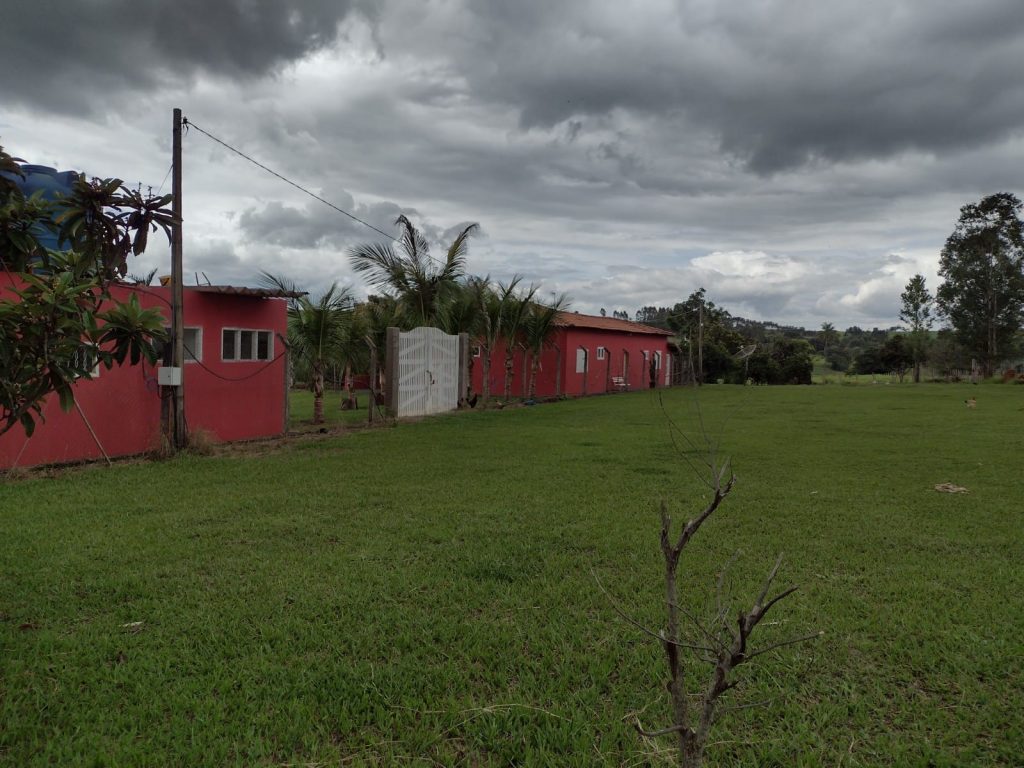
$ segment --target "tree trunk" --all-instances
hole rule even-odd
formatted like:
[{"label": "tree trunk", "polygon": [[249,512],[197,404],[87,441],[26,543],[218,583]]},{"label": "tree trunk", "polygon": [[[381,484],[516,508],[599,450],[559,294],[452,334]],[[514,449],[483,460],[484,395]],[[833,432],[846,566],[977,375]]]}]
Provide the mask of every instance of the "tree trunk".
[{"label": "tree trunk", "polygon": [[343,375],[342,407],[346,407],[346,404],[351,405],[353,397],[353,393],[352,389],[353,383],[351,366],[351,362],[346,362]]},{"label": "tree trunk", "polygon": [[531,361],[529,382],[528,393],[528,397],[531,399],[535,398],[536,394],[536,380],[539,367],[539,355],[535,354]]},{"label": "tree trunk", "polygon": [[313,395],[314,399],[313,406],[313,424],[321,424],[324,420],[323,397],[324,399],[324,373],[322,365],[314,365],[312,372]]},{"label": "tree trunk", "polygon": [[514,367],[514,349],[506,351],[503,395],[506,401],[511,398],[511,384]]},{"label": "tree trunk", "polygon": [[490,347],[482,346],[482,390],[481,394],[483,407],[487,405],[490,397],[490,380],[491,358],[491,351]]},{"label": "tree trunk", "polygon": [[521,370],[521,392],[524,399],[530,396],[528,389],[528,377],[527,373],[528,369],[528,362],[530,353],[529,350],[524,348],[523,351]]}]

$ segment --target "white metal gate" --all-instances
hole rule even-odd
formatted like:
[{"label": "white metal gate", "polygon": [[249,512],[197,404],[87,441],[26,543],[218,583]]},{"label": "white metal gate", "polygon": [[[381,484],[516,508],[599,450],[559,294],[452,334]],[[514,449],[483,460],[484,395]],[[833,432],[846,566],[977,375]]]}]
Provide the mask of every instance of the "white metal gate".
[{"label": "white metal gate", "polygon": [[459,336],[446,334],[434,327],[421,327],[398,335],[398,359],[394,406],[398,417],[409,417],[439,413],[455,409],[458,404],[459,372]]}]

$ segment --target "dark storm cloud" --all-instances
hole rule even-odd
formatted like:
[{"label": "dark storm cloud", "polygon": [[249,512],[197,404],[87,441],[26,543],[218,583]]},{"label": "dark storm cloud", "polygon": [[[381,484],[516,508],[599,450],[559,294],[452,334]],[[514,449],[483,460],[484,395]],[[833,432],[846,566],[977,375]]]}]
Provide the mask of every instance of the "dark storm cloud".
[{"label": "dark storm cloud", "polygon": [[[137,177],[134,165],[151,155],[144,178],[162,178],[169,153],[165,108],[179,103],[192,121],[303,186],[317,190],[389,233],[399,212],[410,213],[437,249],[451,240],[455,222],[479,221],[489,234],[471,242],[469,268],[504,280],[516,272],[550,290],[569,290],[582,311],[679,301],[700,286],[735,312],[788,321],[882,324],[896,315],[899,290],[913,270],[933,276],[937,255],[963,203],[1000,189],[1018,191],[1024,146],[1024,17],[1017,0],[919,0],[645,0],[628,4],[595,0],[297,1],[237,0],[33,2],[14,0],[4,7],[0,67],[17,74],[0,85],[2,142],[28,157]],[[198,262],[237,280],[266,268],[308,282],[355,281],[344,254],[347,246],[379,235],[304,197],[194,130],[185,136],[187,237],[195,237]],[[909,262],[884,261],[896,252]]]},{"label": "dark storm cloud", "polygon": [[[694,126],[714,133],[722,149],[740,158],[755,172],[768,173],[817,161],[844,161],[888,156],[908,150],[939,152],[974,146],[1020,131],[1024,122],[1024,81],[1018,74],[1024,55],[1024,17],[1018,0],[984,0],[968,4],[878,1],[837,3],[776,1],[749,3],[614,4],[595,2],[466,3],[473,20],[457,43],[448,48],[453,70],[465,74],[472,97],[515,106],[524,130],[623,111],[674,121],[681,142]],[[388,30],[383,44],[396,37],[399,50],[415,43],[400,30]]]},{"label": "dark storm cloud", "polygon": [[[261,208],[248,208],[238,216],[238,225],[246,241],[270,244],[289,248],[308,249],[327,247],[342,247],[347,244],[382,240],[383,236],[361,223],[317,201],[311,201],[302,207],[293,207],[275,201],[268,203]],[[330,196],[337,206],[384,232],[398,232],[394,222],[401,213],[411,218],[417,215],[415,209],[404,209],[391,201],[357,205],[350,194],[341,192]]]},{"label": "dark storm cloud", "polygon": [[175,85],[202,72],[236,78],[255,78],[336,42],[341,22],[356,11],[369,18],[374,5],[362,0],[305,0],[301,3],[286,3],[275,0],[107,0],[5,0],[3,42],[0,48],[0,70],[5,73],[2,91],[5,102],[45,105],[56,112],[112,113],[123,92]]}]

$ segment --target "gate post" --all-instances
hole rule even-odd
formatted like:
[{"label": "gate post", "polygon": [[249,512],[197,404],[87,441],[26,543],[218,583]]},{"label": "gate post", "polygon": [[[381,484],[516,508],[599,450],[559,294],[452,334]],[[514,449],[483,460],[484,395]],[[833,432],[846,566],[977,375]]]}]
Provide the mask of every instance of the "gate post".
[{"label": "gate post", "polygon": [[470,383],[469,374],[469,334],[464,332],[458,334],[459,365],[458,372],[458,393],[457,402],[460,407],[468,399]]},{"label": "gate post", "polygon": [[397,409],[396,391],[398,375],[398,357],[399,331],[398,327],[387,327],[386,332],[385,357],[385,379],[384,386],[385,406],[393,415]]}]

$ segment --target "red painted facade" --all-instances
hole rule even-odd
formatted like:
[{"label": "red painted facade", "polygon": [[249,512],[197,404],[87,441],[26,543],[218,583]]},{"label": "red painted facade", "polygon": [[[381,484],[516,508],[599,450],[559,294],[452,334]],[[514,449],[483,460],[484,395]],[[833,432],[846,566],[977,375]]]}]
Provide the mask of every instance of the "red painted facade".
[{"label": "red painted facade", "polygon": [[[613,391],[645,389],[652,385],[651,362],[655,362],[654,386],[663,387],[670,383],[669,331],[623,320],[563,312],[550,345],[541,356],[535,391],[536,397],[549,397],[558,395],[579,396]],[[522,397],[527,395],[532,358],[523,349],[515,348],[510,396]],[[490,392],[492,396],[504,396],[504,386],[506,345],[501,341],[491,355]],[[480,356],[473,356],[471,378],[473,391],[479,393],[483,390],[483,354],[478,345],[471,345]]]},{"label": "red painted facade", "polygon": [[[286,388],[283,338],[286,334],[286,302],[262,292],[210,286],[184,288],[184,322],[187,337],[198,360],[186,362],[184,369],[186,423],[190,432],[204,430],[222,442],[281,434],[286,428]],[[161,396],[156,367],[145,364],[101,369],[97,378],[75,384],[77,407],[65,413],[52,395],[43,410],[44,422],[39,422],[33,436],[27,439],[19,426],[0,436],[0,467],[27,466],[102,458],[103,450],[111,457],[143,453],[159,446],[161,435]],[[225,360],[222,345],[224,328],[268,332],[259,338],[267,346],[250,345],[253,355],[268,358],[261,360]],[[134,292],[142,306],[159,308],[170,323],[170,287],[118,285],[111,288],[115,299],[124,300]],[[258,338],[245,336],[247,342]]]}]

